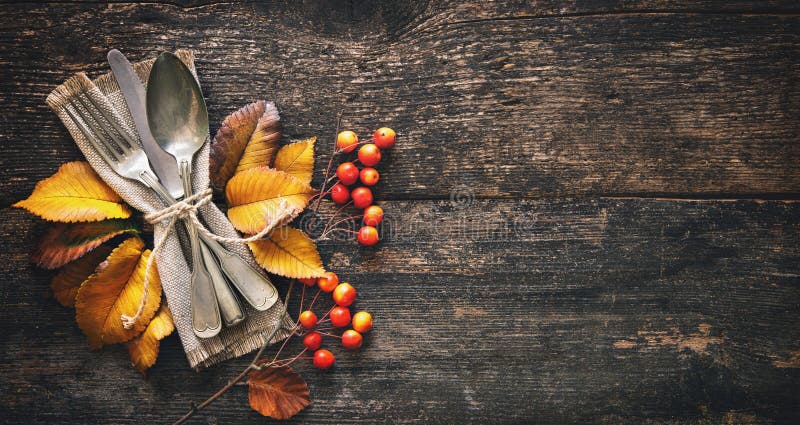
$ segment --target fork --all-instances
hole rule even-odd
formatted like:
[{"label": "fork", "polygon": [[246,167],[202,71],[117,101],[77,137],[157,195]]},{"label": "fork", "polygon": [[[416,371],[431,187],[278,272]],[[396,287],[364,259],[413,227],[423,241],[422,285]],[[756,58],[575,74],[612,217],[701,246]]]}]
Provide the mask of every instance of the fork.
[{"label": "fork", "polygon": [[[93,107],[89,106],[82,96],[75,96],[76,103],[70,100],[64,109],[89,142],[112,169],[121,176],[138,181],[154,191],[167,206],[177,202],[161,184],[150,167],[147,157],[143,150],[119,125],[116,120],[109,116],[87,93],[85,96]],[[220,305],[223,305],[222,316],[227,325],[233,325],[244,319],[244,315],[232,291],[207,246],[201,245],[199,250],[192,248],[192,265],[191,288],[193,329],[199,337],[206,338],[216,335],[221,329]],[[187,229],[192,224],[183,222]]]}]

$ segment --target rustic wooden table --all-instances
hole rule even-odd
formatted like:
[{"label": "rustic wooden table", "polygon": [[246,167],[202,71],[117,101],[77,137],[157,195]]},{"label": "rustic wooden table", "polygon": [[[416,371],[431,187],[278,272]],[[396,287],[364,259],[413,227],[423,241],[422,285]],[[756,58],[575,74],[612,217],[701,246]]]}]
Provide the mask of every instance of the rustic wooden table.
[{"label": "rustic wooden table", "polygon": [[[0,5],[0,157],[3,254],[0,263],[0,420],[5,423],[164,423],[174,420],[248,364],[242,358],[199,373],[190,370],[176,337],[170,337],[145,380],[131,366],[122,346],[90,352],[70,310],[59,306],[49,295],[51,273],[28,265],[28,256],[43,227],[26,212],[8,207],[64,162],[82,158],[43,98],[74,71],[106,72],[105,53],[116,46],[136,60],[179,47],[194,49],[213,124],[243,104],[262,98],[277,102],[286,140],[319,135],[324,159],[333,139],[339,112],[344,126],[365,132],[384,123],[396,128],[401,140],[388,157],[379,198],[396,233],[374,250],[343,242],[322,245],[325,264],[358,284],[363,306],[375,312],[376,327],[362,353],[341,357],[334,373],[318,373],[306,364],[297,367],[308,379],[315,404],[296,416],[293,422],[565,423],[569,422],[788,423],[800,421],[800,98],[800,9],[794,1],[544,1],[538,2],[284,2],[277,4],[174,4],[12,3]],[[248,408],[245,388],[236,388],[194,419],[194,423],[270,422]]]}]

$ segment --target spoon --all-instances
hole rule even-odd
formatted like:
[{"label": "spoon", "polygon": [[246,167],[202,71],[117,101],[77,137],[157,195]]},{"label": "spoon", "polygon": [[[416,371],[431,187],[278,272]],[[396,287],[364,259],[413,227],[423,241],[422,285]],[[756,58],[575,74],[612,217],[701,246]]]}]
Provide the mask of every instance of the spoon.
[{"label": "spoon", "polygon": [[[192,162],[195,153],[202,148],[208,136],[208,117],[203,98],[192,75],[181,61],[172,54],[164,53],[159,56],[152,68],[147,87],[147,109],[148,121],[152,134],[161,148],[175,158],[186,196],[193,194],[191,179]],[[229,325],[243,320],[244,316],[235,296],[227,285],[217,264],[206,247],[200,245],[197,229],[192,225],[187,225],[192,255],[191,285],[193,330],[198,337],[208,338],[221,332],[221,318]]]},{"label": "spoon", "polygon": [[[193,136],[197,138],[196,144],[201,147],[208,136],[208,119],[204,101],[196,80],[189,70],[180,59],[169,53],[164,53],[157,59],[156,64],[163,63],[159,66],[165,73],[168,65],[175,74],[182,74],[180,81],[164,82],[164,88],[151,91],[151,84],[156,84],[152,73],[148,85],[148,115],[151,131],[159,143],[173,139],[171,127],[177,121],[189,121],[187,115],[194,111],[199,117],[192,119],[202,123],[201,130]],[[228,251],[217,242],[201,233],[200,237],[218,260],[223,272],[236,287],[247,302],[257,310],[264,311],[272,307],[278,298],[278,294],[271,282],[261,273],[240,257]],[[161,102],[165,102],[180,95],[175,88],[182,86],[191,93],[192,98],[185,102],[182,109],[176,107],[174,112],[161,111]],[[157,117],[162,122],[155,122]],[[178,114],[182,118],[174,118]],[[191,153],[190,160],[196,150]],[[194,124],[196,128],[200,124]]]}]

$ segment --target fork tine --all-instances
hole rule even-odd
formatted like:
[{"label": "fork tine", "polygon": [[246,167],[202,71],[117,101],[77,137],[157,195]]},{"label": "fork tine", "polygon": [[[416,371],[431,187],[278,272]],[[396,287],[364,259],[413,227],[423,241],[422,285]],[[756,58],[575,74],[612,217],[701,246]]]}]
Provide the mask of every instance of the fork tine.
[{"label": "fork tine", "polygon": [[[131,137],[124,128],[122,128],[117,119],[109,115],[105,108],[101,107],[92,97],[89,93],[84,93],[84,95],[95,108],[100,111],[106,122],[110,124],[114,131],[120,135],[127,143],[129,148],[134,149],[138,147],[138,142]],[[117,143],[122,146],[124,143]]]},{"label": "fork tine", "polygon": [[72,98],[68,102],[85,124],[87,129],[92,133],[94,133],[94,140],[105,148],[106,152],[110,153],[114,158],[116,162],[122,162],[126,155],[120,153],[117,149],[116,143],[113,143],[113,136],[105,132],[105,130],[94,121],[95,117],[83,102],[78,101],[88,112],[84,112],[74,102]]},{"label": "fork tine", "polygon": [[[121,142],[118,136],[112,128],[104,123],[105,118],[95,111],[100,109],[97,105],[92,102],[94,107],[92,107],[85,102],[80,95],[75,98],[81,105],[91,116],[93,121],[96,125],[97,129],[108,137],[104,140],[110,144],[111,143],[125,155],[130,155],[130,149]],[[91,123],[89,123],[90,127]]]},{"label": "fork tine", "polygon": [[101,156],[105,160],[108,165],[115,169],[118,161],[111,158],[103,147],[98,143],[98,139],[85,124],[83,119],[79,119],[69,108],[75,108],[74,104],[68,103],[64,109],[65,111],[83,134],[86,139],[95,149]]},{"label": "fork tine", "polygon": [[[117,150],[117,145],[113,141],[113,136],[106,133],[103,128],[97,125],[94,121],[94,117],[89,117],[71,100],[67,102],[72,106],[74,110],[81,118],[89,130],[96,135],[94,139],[101,144],[107,152],[111,154],[117,163],[122,162],[125,156]],[[87,105],[81,103],[84,107]]]}]

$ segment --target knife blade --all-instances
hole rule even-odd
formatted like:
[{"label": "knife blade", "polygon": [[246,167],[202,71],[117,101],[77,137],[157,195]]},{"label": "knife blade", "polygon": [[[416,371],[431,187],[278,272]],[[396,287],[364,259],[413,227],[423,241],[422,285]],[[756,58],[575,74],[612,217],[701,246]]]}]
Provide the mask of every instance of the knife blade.
[{"label": "knife blade", "polygon": [[116,79],[127,104],[145,152],[157,177],[175,199],[179,199],[184,196],[183,186],[178,171],[177,164],[174,158],[160,147],[152,136],[148,123],[146,108],[146,93],[144,84],[139,78],[131,64],[123,54],[116,49],[112,49],[107,56],[113,74]]}]

